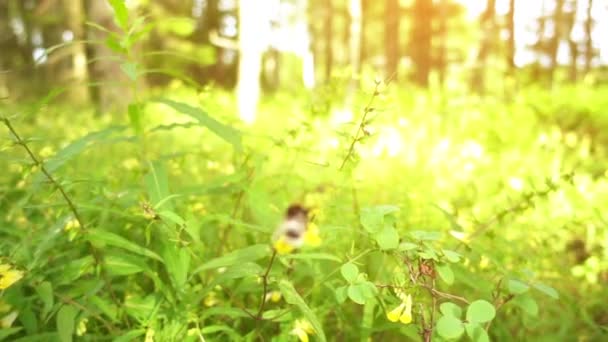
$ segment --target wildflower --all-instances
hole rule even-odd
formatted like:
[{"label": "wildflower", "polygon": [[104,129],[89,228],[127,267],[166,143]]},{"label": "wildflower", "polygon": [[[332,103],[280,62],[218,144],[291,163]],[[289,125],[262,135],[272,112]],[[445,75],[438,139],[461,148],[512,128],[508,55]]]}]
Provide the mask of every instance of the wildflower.
[{"label": "wildflower", "polygon": [[204,305],[208,307],[211,307],[215,305],[220,301],[218,300],[215,292],[210,292],[204,299]]},{"label": "wildflower", "polygon": [[280,301],[282,297],[281,292],[277,291],[272,291],[267,293],[266,292],[265,301],[270,301],[276,303]]},{"label": "wildflower", "polygon": [[410,293],[402,298],[402,303],[397,307],[391,311],[387,313],[387,317],[389,321],[393,322],[397,322],[399,321],[404,324],[408,324],[412,322],[412,298]]},{"label": "wildflower", "polygon": [[310,323],[307,320],[301,319],[298,320],[296,320],[294,329],[291,330],[290,334],[296,335],[301,342],[308,342],[309,340],[308,334],[314,334],[314,330]]},{"label": "wildflower", "polygon": [[81,227],[80,226],[79,221],[74,218],[73,218],[66,222],[64,229],[65,231],[69,231],[73,229]]},{"label": "wildflower", "polygon": [[76,329],[76,335],[79,336],[83,336],[87,331],[87,326],[88,320],[89,319],[85,318],[81,320],[80,321]]},{"label": "wildflower", "polygon": [[155,331],[153,328],[149,327],[148,328],[146,332],[145,337],[145,338],[144,342],[153,342],[155,341],[154,337],[155,333]]},{"label": "wildflower", "polygon": [[3,290],[11,286],[18,281],[23,277],[23,272],[18,270],[12,269],[10,265],[0,264],[0,290]]},{"label": "wildflower", "polygon": [[304,234],[304,243],[311,246],[315,247],[320,245],[321,244],[321,240],[318,226],[314,223],[310,223],[305,233]]},{"label": "wildflower", "polygon": [[292,244],[290,244],[284,236],[281,236],[274,244],[273,246],[275,250],[276,250],[278,254],[282,255],[291,253],[295,248]]}]

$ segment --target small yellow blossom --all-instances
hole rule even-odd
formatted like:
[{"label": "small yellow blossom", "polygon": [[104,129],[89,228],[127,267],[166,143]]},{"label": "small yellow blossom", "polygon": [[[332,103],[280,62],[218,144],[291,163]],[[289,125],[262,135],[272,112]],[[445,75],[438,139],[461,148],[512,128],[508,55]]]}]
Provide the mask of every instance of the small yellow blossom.
[{"label": "small yellow blossom", "polygon": [[279,255],[283,255],[291,253],[295,248],[290,244],[287,242],[285,236],[281,236],[274,244],[274,248]]},{"label": "small yellow blossom", "polygon": [[216,293],[214,292],[210,292],[204,299],[204,305],[208,307],[211,307],[217,304],[219,301],[216,296]]},{"label": "small yellow blossom", "polygon": [[410,294],[407,294],[403,299],[402,303],[397,307],[391,311],[387,313],[387,317],[389,321],[393,322],[397,322],[399,321],[404,324],[408,324],[412,322],[412,298]]},{"label": "small yellow blossom", "polygon": [[79,221],[74,218],[73,218],[68,221],[67,221],[65,226],[64,229],[65,231],[69,231],[73,229],[81,227],[80,226]]},{"label": "small yellow blossom", "polygon": [[18,281],[23,277],[23,272],[18,270],[12,269],[10,265],[0,264],[0,290],[3,290],[11,286]]},{"label": "small yellow blossom", "polygon": [[86,333],[87,329],[87,325],[88,319],[85,318],[81,320],[80,321],[76,329],[76,335],[78,336],[82,336]]},{"label": "small yellow blossom", "polygon": [[294,329],[292,329],[290,333],[297,336],[300,341],[303,342],[308,342],[309,340],[308,334],[314,334],[314,330],[311,324],[306,320],[302,319],[297,319],[299,320],[296,320]]},{"label": "small yellow blossom", "polygon": [[282,296],[281,292],[277,291],[271,291],[266,294],[265,299],[266,301],[270,301],[276,303],[280,301],[282,297]]},{"label": "small yellow blossom", "polygon": [[49,146],[46,146],[42,148],[39,153],[39,156],[45,159],[46,159],[51,156],[55,153],[53,148]]},{"label": "small yellow blossom", "polygon": [[144,342],[153,342],[155,341],[154,337],[155,333],[154,329],[150,328],[148,328],[145,335],[145,339]]},{"label": "small yellow blossom", "polygon": [[313,247],[319,246],[321,243],[321,239],[318,226],[314,223],[310,223],[305,233],[304,234],[304,243]]}]

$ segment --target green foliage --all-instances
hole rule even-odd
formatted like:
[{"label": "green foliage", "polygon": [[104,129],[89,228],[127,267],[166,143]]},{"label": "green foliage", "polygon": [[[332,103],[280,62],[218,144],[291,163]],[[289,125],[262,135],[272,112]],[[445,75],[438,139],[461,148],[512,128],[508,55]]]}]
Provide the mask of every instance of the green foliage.
[{"label": "green foliage", "polygon": [[[441,102],[434,94],[377,85],[373,93],[383,110],[369,108],[369,93],[354,97],[352,124],[336,123],[330,106],[311,116],[307,96],[280,93],[261,104],[261,118],[251,127],[234,122],[234,96],[216,88],[202,90],[177,81],[167,99],[167,89],[140,90],[136,83],[148,70],[129,51],[145,29],[145,23],[129,16],[122,1],[111,1],[121,32],[106,42],[122,54],[119,64],[137,94],[116,116],[95,116],[85,109],[77,114],[54,100],[54,95],[22,108],[0,107],[6,133],[1,143],[0,248],[0,296],[1,340],[95,340],[109,337],[117,341],[153,339],[160,341],[183,340],[290,340],[303,333],[316,340],[358,340],[464,339],[473,341],[602,339],[605,333],[605,291],[601,282],[606,276],[606,220],[608,154],[605,145],[604,129],[606,88],[575,88],[576,101],[568,97],[573,88],[558,88],[551,94],[524,86],[514,98],[468,96],[462,89],[447,89]],[[272,250],[271,235],[289,204],[298,200],[311,208],[311,221],[319,230],[322,243],[283,255]],[[191,24],[185,20],[162,28],[181,36],[190,34]],[[586,124],[580,127],[564,117],[555,102],[562,103],[573,117],[583,112]],[[572,239],[585,239],[583,261],[567,244]],[[328,90],[328,103],[342,100]]]}]

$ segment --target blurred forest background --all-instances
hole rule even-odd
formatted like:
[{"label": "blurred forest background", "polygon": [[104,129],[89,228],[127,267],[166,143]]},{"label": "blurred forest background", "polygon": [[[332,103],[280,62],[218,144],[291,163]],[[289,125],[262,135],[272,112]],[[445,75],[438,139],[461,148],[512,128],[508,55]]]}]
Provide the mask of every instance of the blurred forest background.
[{"label": "blurred forest background", "polygon": [[[0,341],[235,341],[327,341],[471,340],[476,341],[608,341],[608,1],[599,0],[0,0],[0,205]],[[317,236],[314,244],[284,255],[271,247],[270,236],[293,201],[308,206]]]}]

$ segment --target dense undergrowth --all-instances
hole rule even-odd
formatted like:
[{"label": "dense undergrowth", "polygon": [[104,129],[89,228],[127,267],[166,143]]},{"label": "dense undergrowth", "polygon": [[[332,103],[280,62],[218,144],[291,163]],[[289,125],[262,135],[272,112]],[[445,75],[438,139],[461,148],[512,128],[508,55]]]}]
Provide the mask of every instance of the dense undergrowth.
[{"label": "dense undergrowth", "polygon": [[[458,338],[482,341],[489,335],[492,340],[598,341],[606,338],[608,322],[604,284],[608,281],[608,88],[581,85],[547,91],[525,87],[505,97],[445,93],[442,98],[401,85],[367,85],[347,109],[328,97],[324,112],[315,110],[317,97],[280,93],[264,98],[256,124],[247,127],[236,120],[233,96],[220,90],[197,91],[175,82],[162,99],[151,93],[136,109],[137,121],[126,110],[99,116],[86,110],[77,111],[51,98],[29,105],[2,104],[3,132],[0,182],[1,338],[20,341],[75,340],[271,340],[310,339],[379,341]],[[312,209],[312,224],[319,228],[321,244],[275,256],[269,239],[289,203],[300,202]]]}]

